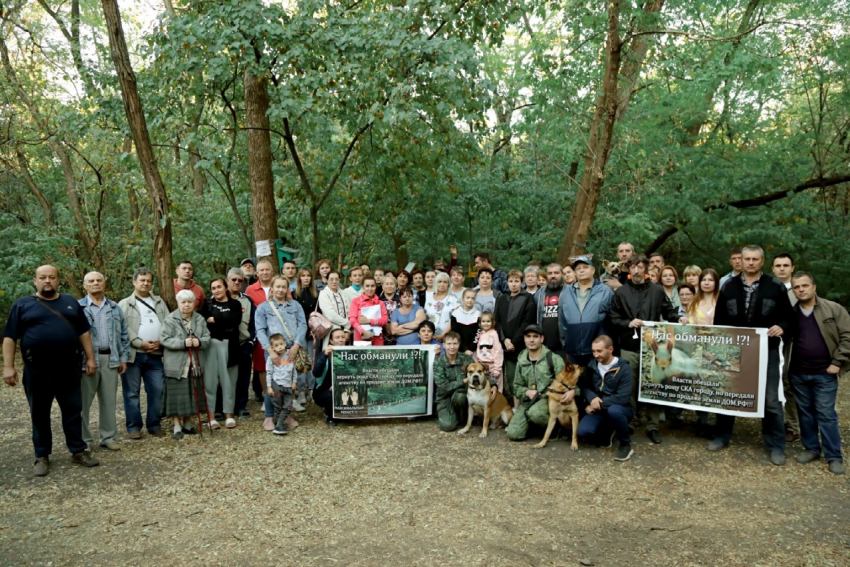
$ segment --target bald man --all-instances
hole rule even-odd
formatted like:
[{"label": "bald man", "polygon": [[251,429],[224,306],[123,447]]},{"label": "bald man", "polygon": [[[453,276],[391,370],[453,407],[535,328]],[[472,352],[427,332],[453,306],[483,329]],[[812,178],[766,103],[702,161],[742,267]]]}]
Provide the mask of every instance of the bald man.
[{"label": "bald man", "polygon": [[97,370],[90,334],[90,325],[82,308],[73,296],[59,293],[59,272],[54,266],[46,265],[37,268],[33,282],[37,293],[19,299],[13,304],[4,331],[3,348],[4,368],[3,373],[5,384],[15,387],[19,380],[14,365],[17,343],[20,339],[24,366],[23,383],[30,409],[33,429],[32,437],[36,458],[33,469],[35,476],[43,476],[49,473],[49,456],[52,452],[51,408],[55,398],[59,406],[66,443],[74,463],[87,467],[98,466],[98,460],[92,457],[82,436],[82,409],[80,364],[83,359],[80,350],[84,351],[86,375],[93,376]]},{"label": "bald man", "polygon": [[96,372],[91,376],[82,376],[82,427],[83,439],[89,447],[93,446],[94,441],[89,422],[90,409],[96,395],[99,406],[98,426],[100,446],[113,451],[121,450],[117,440],[116,406],[119,375],[126,373],[130,347],[127,324],[123,313],[118,304],[105,297],[105,277],[98,272],[90,272],[84,276],[83,286],[88,294],[78,302],[82,307],[91,328],[90,333],[97,366]]}]

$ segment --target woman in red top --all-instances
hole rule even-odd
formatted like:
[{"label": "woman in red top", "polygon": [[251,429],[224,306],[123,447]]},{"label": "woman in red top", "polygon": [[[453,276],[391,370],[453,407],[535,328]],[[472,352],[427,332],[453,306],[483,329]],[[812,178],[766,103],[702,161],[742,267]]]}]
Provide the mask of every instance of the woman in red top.
[{"label": "woman in red top", "polygon": [[[349,320],[354,330],[354,341],[371,341],[373,346],[382,346],[384,342],[381,328],[387,325],[388,319],[386,305],[375,293],[377,286],[374,277],[368,275],[362,282],[363,289],[362,294],[352,300],[349,315]],[[365,310],[369,311],[368,316],[361,313]]]}]

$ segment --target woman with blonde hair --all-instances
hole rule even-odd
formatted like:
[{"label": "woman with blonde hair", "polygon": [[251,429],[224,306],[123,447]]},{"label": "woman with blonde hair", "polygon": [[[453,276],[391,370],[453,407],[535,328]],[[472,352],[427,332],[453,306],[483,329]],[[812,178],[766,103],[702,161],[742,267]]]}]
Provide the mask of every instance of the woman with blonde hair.
[{"label": "woman with blonde hair", "polygon": [[[306,347],[306,338],[308,329],[305,314],[300,304],[290,298],[289,290],[290,280],[284,276],[274,276],[271,281],[270,294],[266,302],[260,304],[255,313],[255,325],[257,339],[265,352],[266,368],[270,364],[280,365],[285,364],[293,364],[299,350]],[[265,393],[265,418],[263,426],[266,431],[274,430],[274,411],[269,394]],[[284,339],[286,350],[282,357],[272,346],[269,337],[279,333]],[[290,414],[287,425],[292,428],[297,427],[297,423]]]},{"label": "woman with blonde hair", "polygon": [[712,325],[720,289],[719,283],[720,279],[718,273],[714,270],[709,268],[704,270],[700,273],[698,285],[694,299],[691,302],[686,312],[690,324],[708,325]]},{"label": "woman with blonde hair", "polygon": [[401,305],[397,289],[397,279],[391,274],[387,274],[379,281],[378,290],[376,293],[386,306],[388,319],[387,325],[384,328],[384,346],[391,346],[396,344],[395,338],[390,331],[391,323],[390,324],[392,313]]},{"label": "woman with blonde hair", "polygon": [[428,318],[435,326],[435,339],[440,342],[443,340],[445,333],[451,330],[450,322],[451,312],[461,304],[455,296],[449,293],[450,279],[449,275],[444,272],[435,275],[432,289],[426,292],[424,309]]},{"label": "woman with blonde hair", "polygon": [[[709,268],[701,271],[699,278],[699,285],[696,290],[695,296],[687,308],[688,324],[713,325],[715,310],[720,290],[719,284],[720,280],[718,273],[714,270]],[[708,439],[715,438],[709,424],[709,412],[697,411],[697,436]]]},{"label": "woman with blonde hair", "polygon": [[702,269],[698,266],[694,265],[690,265],[685,268],[682,275],[684,282],[689,284],[694,287],[695,291],[699,286],[699,279]]}]

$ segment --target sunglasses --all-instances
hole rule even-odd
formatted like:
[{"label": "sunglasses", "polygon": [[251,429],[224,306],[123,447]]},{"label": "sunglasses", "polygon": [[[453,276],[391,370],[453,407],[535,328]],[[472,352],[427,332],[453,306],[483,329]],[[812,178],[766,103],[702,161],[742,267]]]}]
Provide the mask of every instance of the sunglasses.
[{"label": "sunglasses", "polygon": [[244,279],[242,278],[231,278],[230,280],[231,282],[240,283],[244,283]]}]

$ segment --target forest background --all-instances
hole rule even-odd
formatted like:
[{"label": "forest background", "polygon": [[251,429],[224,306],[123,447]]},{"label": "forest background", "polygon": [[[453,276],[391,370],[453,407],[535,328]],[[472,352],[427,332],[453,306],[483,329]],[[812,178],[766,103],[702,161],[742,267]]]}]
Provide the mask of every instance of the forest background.
[{"label": "forest background", "polygon": [[768,256],[786,250],[816,276],[821,295],[847,303],[850,266],[842,263],[850,245],[850,6],[847,1],[718,0],[684,1],[354,0],[227,1],[0,0],[0,319],[16,297],[30,292],[34,267],[51,262],[61,270],[67,291],[80,296],[83,273],[96,268],[106,275],[112,298],[128,294],[134,267],[155,267],[169,297],[172,260],[191,258],[200,284],[255,252],[254,241],[279,237],[309,264],[324,256],[336,263],[368,262],[375,268],[431,264],[456,243],[463,265],[479,250],[490,251],[498,268],[523,267],[530,260],[561,261],[581,251],[612,260],[619,241],[632,241],[640,252],[660,251],[676,267],[694,264],[726,271],[729,248],[750,243],[763,244]]}]

